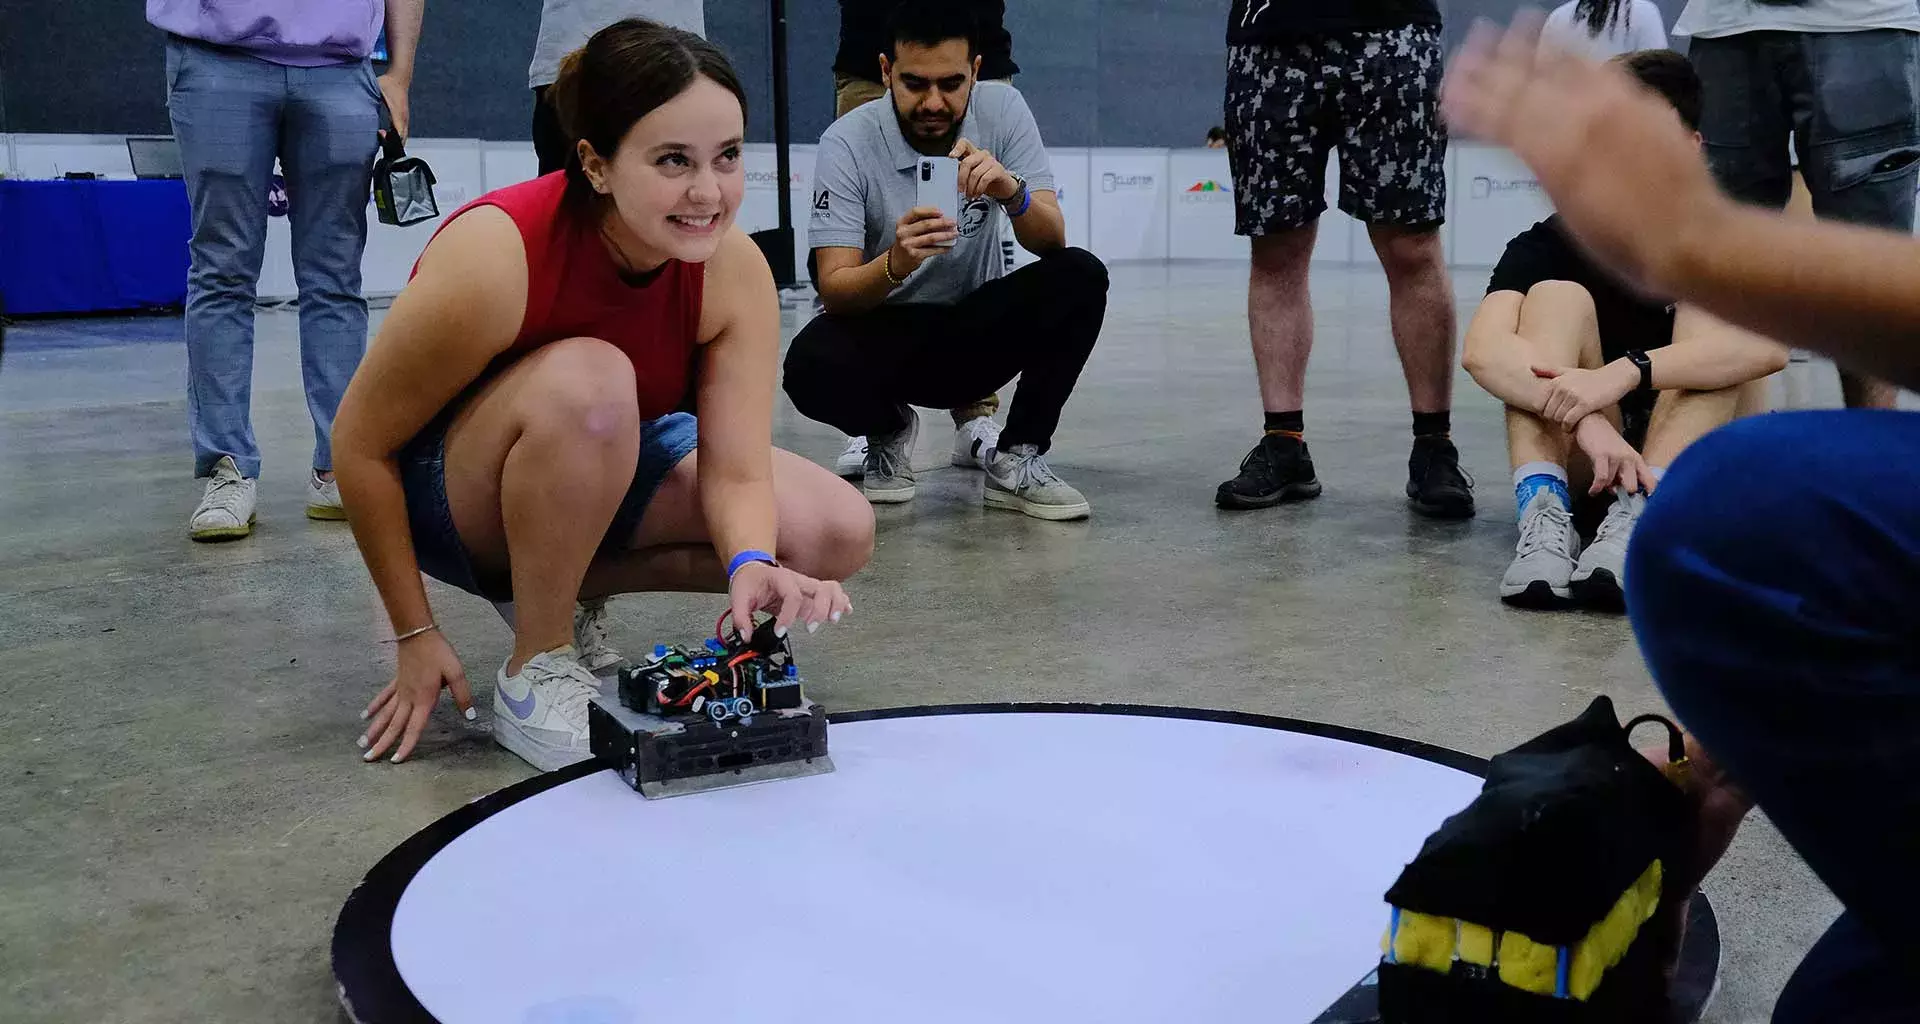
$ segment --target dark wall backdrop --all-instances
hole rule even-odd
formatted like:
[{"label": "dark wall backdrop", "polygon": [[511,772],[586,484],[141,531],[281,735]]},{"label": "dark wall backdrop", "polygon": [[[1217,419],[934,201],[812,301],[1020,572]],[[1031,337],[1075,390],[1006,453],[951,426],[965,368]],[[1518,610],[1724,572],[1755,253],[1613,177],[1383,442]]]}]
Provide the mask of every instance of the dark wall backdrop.
[{"label": "dark wall backdrop", "polygon": [[[1023,70],[1016,83],[1025,93],[1050,144],[1064,146],[1186,146],[1200,144],[1207,128],[1219,122],[1224,82],[1224,36],[1229,0],[1006,0],[1015,58]],[[143,0],[3,0],[0,4],[0,130],[13,132],[166,133],[163,40],[145,21]],[[429,0],[411,100],[414,133],[430,137],[529,138],[530,99],[525,78],[539,16],[539,0]],[[837,46],[838,0],[788,0],[791,120],[795,142],[814,142],[832,118],[831,64]],[[707,34],[731,55],[751,91],[750,138],[771,141],[771,61],[766,0],[707,0]],[[1476,15],[1506,18],[1518,0],[1442,0],[1450,47]],[[1670,25],[1685,0],[1659,0]],[[1331,3],[1345,0],[1290,0],[1299,3]]]}]

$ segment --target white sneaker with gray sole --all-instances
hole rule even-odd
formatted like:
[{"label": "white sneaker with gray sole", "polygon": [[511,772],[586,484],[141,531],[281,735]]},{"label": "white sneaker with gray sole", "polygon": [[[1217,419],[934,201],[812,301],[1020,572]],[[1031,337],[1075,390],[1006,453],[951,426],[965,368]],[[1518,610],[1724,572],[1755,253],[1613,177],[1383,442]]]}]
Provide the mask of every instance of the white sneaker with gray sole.
[{"label": "white sneaker with gray sole", "polygon": [[1518,607],[1549,609],[1562,607],[1570,601],[1570,579],[1580,547],[1580,539],[1569,511],[1552,491],[1544,489],[1535,494],[1523,511],[1519,524],[1520,533],[1515,557],[1500,582],[1500,596],[1504,602]]},{"label": "white sneaker with gray sole", "polygon": [[493,703],[495,741],[541,771],[550,771],[591,758],[588,725],[588,703],[599,690],[595,676],[579,661],[572,646],[534,655],[514,676],[507,676],[504,663],[497,674]]},{"label": "white sneaker with gray sole", "polygon": [[1034,518],[1057,521],[1085,518],[1090,515],[1090,505],[1082,494],[1055,474],[1035,445],[1022,444],[1005,451],[994,450],[986,453],[985,464],[984,502],[989,507],[1017,511]]}]

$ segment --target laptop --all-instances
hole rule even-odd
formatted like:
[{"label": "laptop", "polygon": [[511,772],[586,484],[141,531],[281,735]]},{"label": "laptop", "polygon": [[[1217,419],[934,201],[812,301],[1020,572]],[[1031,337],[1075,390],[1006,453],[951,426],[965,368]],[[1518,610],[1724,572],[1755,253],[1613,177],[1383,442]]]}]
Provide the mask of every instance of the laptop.
[{"label": "laptop", "polygon": [[183,178],[182,162],[177,142],[172,136],[129,136],[126,140],[131,165],[136,177],[143,180]]}]

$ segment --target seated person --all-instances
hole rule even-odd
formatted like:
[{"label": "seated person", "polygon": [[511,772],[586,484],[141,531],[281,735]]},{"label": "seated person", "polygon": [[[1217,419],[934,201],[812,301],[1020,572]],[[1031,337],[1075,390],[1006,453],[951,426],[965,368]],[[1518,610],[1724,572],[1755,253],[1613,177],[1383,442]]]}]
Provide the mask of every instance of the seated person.
[{"label": "seated person", "polygon": [[[986,472],[985,504],[1055,521],[1088,516],[1087,499],[1052,472],[1045,458],[1060,416],[1102,327],[1107,294],[1107,270],[1090,252],[1065,246],[1064,220],[1039,132],[1025,101],[1010,85],[976,81],[980,64],[967,11],[939,0],[908,0],[895,10],[884,68],[892,102],[866,104],[833,124],[821,139],[810,233],[825,311],[798,333],[785,360],[785,389],[801,414],[869,440],[862,482],[867,499],[876,503],[908,502],[916,490],[911,459],[919,427],[913,405],[954,409],[1021,379],[998,445],[973,452]],[[922,157],[959,159],[960,224],[917,204],[916,167]],[[1041,259],[1009,273],[1001,244],[1007,219],[1021,244]]]},{"label": "seated person", "polygon": [[[1510,604],[1544,609],[1575,602],[1620,609],[1626,547],[1647,495],[1680,451],[1723,423],[1767,408],[1765,377],[1785,367],[1790,353],[1780,345],[1722,322],[1695,307],[1636,296],[1579,251],[1555,216],[1510,241],[1467,332],[1463,363],[1480,386],[1504,402],[1521,532],[1515,557],[1500,583],[1500,597]],[[1630,73],[1666,99],[1690,132],[1697,128],[1701,83],[1685,57],[1670,50],[1646,50],[1616,58]],[[1599,496],[1611,490],[1617,497],[1583,552],[1572,495]]]},{"label": "seated person", "polygon": [[[542,771],[589,758],[587,708],[597,680],[580,656],[575,601],[641,591],[728,592],[732,622],[746,628],[757,610],[775,614],[780,627],[836,621],[851,607],[838,581],[861,569],[872,552],[873,511],[845,481],[770,444],[780,312],[772,276],[757,246],[733,224],[743,193],[744,92],[722,53],[696,35],[633,18],[604,28],[563,61],[551,94],[573,148],[565,170],[485,195],[452,216],[428,246],[347,390],[336,424],[337,472],[355,537],[397,636],[397,674],[366,709],[365,758],[410,755],[444,686],[470,720],[475,713],[460,659],[434,622],[420,573],[514,608],[515,646],[494,680],[493,731],[497,741]],[[696,382],[699,420],[677,409]]]}]

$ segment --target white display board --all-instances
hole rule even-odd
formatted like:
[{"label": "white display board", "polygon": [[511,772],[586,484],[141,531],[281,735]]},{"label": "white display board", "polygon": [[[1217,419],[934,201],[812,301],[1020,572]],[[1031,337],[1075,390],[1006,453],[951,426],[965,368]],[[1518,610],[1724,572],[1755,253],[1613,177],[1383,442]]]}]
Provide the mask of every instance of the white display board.
[{"label": "white display board", "polygon": [[538,176],[538,158],[531,141],[483,141],[481,145],[483,166],[483,188],[488,192],[530,180]]},{"label": "white display board", "polygon": [[1166,258],[1168,242],[1167,193],[1169,186],[1169,151],[1164,149],[1099,149],[1092,151],[1089,175],[1090,250],[1105,261],[1158,260]]},{"label": "white display board", "polygon": [[[771,144],[747,144],[743,151],[743,165],[746,178],[741,206],[736,216],[736,223],[742,230],[751,233],[778,227],[778,160],[776,147]],[[794,234],[795,272],[802,284],[806,281],[806,262],[809,251],[807,238],[811,206],[811,187],[818,148],[814,145],[790,145],[788,190]]]},{"label": "white display board", "polygon": [[1453,155],[1453,173],[1450,184],[1452,222],[1450,262],[1464,266],[1489,266],[1497,262],[1509,240],[1551,214],[1553,208],[1532,172],[1506,151],[1484,146],[1457,146]]},{"label": "white display board", "polygon": [[124,135],[44,134],[12,134],[8,148],[9,176],[26,179],[57,179],[68,173],[91,173],[107,178],[132,179],[134,175]]},{"label": "white display board", "polygon": [[1250,251],[1249,239],[1235,234],[1235,193],[1227,153],[1225,149],[1182,149],[1172,151],[1169,158],[1168,258],[1175,259],[1246,259]]},{"label": "white display board", "polygon": [[[1088,183],[1091,161],[1090,150],[1083,148],[1050,148],[1047,152],[1065,225],[1067,245],[1091,250],[1090,204]],[[1037,257],[1019,245],[1010,225],[1006,225],[1005,239],[1011,242],[1015,268],[1035,262]]]},{"label": "white display board", "polygon": [[490,814],[431,856],[401,892],[389,925],[392,962],[413,999],[446,1024],[488,1021],[914,1022],[1057,1021],[1308,1024],[1372,970],[1389,915],[1382,894],[1432,830],[1476,795],[1481,780],[1458,769],[1357,742],[1246,724],[1129,714],[996,713],[837,721],[831,728],[832,774],[649,802],[605,770],[553,787]]}]

